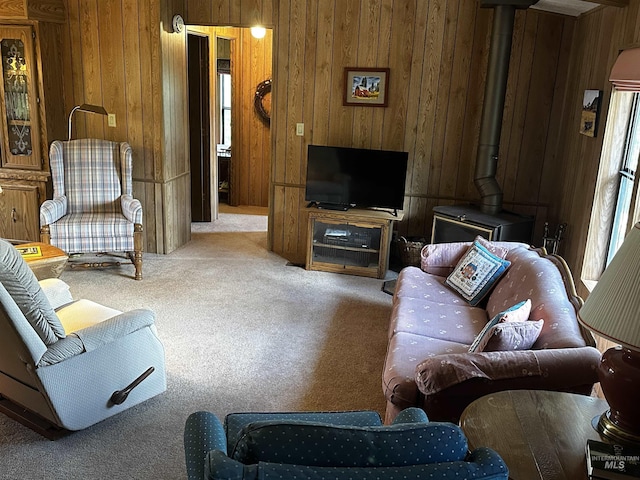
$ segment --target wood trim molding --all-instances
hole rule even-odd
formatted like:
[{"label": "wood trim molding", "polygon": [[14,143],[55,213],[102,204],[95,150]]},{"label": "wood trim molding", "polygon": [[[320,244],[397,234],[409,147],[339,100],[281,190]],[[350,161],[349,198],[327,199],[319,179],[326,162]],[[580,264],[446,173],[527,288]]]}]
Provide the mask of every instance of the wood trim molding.
[{"label": "wood trim molding", "polygon": [[622,8],[630,6],[629,5],[629,0],[580,0],[583,1],[588,1],[591,3],[596,3],[602,5],[618,7]]},{"label": "wood trim molding", "polygon": [[0,0],[0,19],[4,20],[9,19],[46,21],[62,23],[66,21],[66,12],[65,5],[63,0]]}]

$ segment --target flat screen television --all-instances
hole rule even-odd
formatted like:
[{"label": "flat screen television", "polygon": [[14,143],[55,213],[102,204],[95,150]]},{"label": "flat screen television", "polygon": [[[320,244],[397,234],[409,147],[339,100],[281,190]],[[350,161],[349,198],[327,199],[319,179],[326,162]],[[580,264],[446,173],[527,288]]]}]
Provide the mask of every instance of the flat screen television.
[{"label": "flat screen television", "polygon": [[403,209],[408,157],[408,152],[315,145],[308,145],[308,155],[305,198],[309,204],[322,208],[345,210],[352,207],[399,210]]}]

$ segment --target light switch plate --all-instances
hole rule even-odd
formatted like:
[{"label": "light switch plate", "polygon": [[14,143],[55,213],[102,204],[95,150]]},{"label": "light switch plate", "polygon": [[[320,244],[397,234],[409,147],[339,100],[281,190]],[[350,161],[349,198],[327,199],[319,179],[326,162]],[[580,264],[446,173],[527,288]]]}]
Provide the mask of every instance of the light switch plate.
[{"label": "light switch plate", "polygon": [[297,123],[296,126],[296,135],[299,136],[303,136],[304,134],[304,123]]},{"label": "light switch plate", "polygon": [[114,114],[108,114],[108,126],[111,127],[116,127],[116,115]]}]

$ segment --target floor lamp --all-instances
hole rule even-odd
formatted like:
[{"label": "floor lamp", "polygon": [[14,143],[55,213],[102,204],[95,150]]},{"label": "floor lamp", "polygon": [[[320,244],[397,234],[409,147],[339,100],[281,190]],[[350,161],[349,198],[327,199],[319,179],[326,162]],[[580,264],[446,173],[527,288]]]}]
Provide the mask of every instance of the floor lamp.
[{"label": "floor lamp", "polygon": [[95,105],[87,104],[81,104],[81,105],[74,106],[69,115],[68,122],[68,140],[71,140],[72,130],[72,120],[73,116],[76,111],[99,114],[102,115],[107,116],[108,114],[104,107]]}]

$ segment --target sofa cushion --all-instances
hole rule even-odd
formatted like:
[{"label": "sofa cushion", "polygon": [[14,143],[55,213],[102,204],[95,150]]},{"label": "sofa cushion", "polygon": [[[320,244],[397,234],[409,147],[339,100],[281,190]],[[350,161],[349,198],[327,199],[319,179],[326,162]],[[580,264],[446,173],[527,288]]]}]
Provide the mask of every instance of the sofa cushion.
[{"label": "sofa cushion", "polygon": [[476,351],[495,351],[518,350],[526,350],[530,349],[538,338],[545,320],[538,320],[536,321],[530,320],[519,322],[505,322],[499,323],[490,329],[489,333],[486,338],[486,341],[481,344]]},{"label": "sofa cushion", "polygon": [[387,399],[400,408],[419,405],[419,392],[415,381],[416,367],[419,363],[428,358],[434,358],[440,355],[466,353],[470,345],[446,341],[405,332],[399,332],[392,336],[389,342],[383,370],[383,391]]},{"label": "sofa cushion", "polygon": [[475,240],[466,253],[461,259],[454,270],[446,279],[446,284],[455,290],[466,300],[473,306],[477,305],[491,289],[495,283],[510,265],[510,261],[504,260],[490,252],[478,242]]},{"label": "sofa cushion", "polygon": [[529,299],[516,304],[494,316],[490,321],[486,323],[484,327],[472,342],[468,352],[475,352],[482,351],[493,333],[493,328],[500,322],[512,321],[519,322],[525,321],[528,319],[531,308],[531,303]]},{"label": "sofa cushion", "polygon": [[[467,451],[467,441],[460,428],[452,424],[442,423],[405,424],[363,427],[351,426],[343,426],[297,421],[284,422],[278,420],[252,422],[244,428],[237,443],[229,454],[231,458],[245,464],[261,462],[273,462],[300,465],[328,467],[392,467],[454,461],[464,459]],[[322,448],[317,445],[327,445],[331,448]]]},{"label": "sofa cushion", "polygon": [[[452,242],[454,243],[434,244],[426,244],[421,251],[421,269],[426,272],[432,274],[445,277],[451,274],[463,255],[466,253],[471,245],[471,242]],[[474,240],[484,247],[493,254],[504,259],[510,249],[519,244],[511,242],[492,242],[487,240],[479,234]]]},{"label": "sofa cushion", "polygon": [[456,461],[431,464],[424,464],[393,467],[320,467],[267,462],[245,465],[228,457],[220,450],[213,450],[207,453],[204,479],[209,480],[280,480],[284,479],[313,480],[331,479],[336,480],[381,480],[401,480],[426,478],[453,479],[472,478],[478,480],[487,480],[508,479],[508,467],[495,451],[485,447],[479,447],[464,458]]},{"label": "sofa cushion", "polygon": [[227,440],[227,450],[230,452],[237,443],[243,428],[252,423],[264,420],[300,421],[338,425],[365,426],[379,426],[383,424],[380,414],[374,411],[368,410],[353,410],[351,411],[325,411],[283,412],[269,412],[267,419],[264,412],[236,412],[227,414],[224,421],[224,429]]},{"label": "sofa cushion", "polygon": [[407,297],[433,301],[445,304],[456,305],[468,305],[466,301],[460,297],[460,295],[445,284],[446,278],[427,273],[417,267],[410,266],[402,269],[398,276],[394,293],[394,298]]},{"label": "sofa cushion", "polygon": [[461,301],[459,305],[455,305],[407,297],[400,297],[394,302],[389,329],[389,336],[401,331],[469,345],[487,322],[486,310],[478,307],[473,307]]}]

